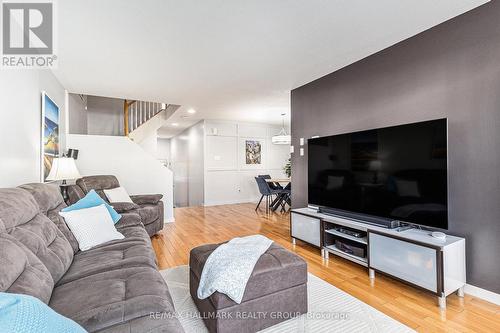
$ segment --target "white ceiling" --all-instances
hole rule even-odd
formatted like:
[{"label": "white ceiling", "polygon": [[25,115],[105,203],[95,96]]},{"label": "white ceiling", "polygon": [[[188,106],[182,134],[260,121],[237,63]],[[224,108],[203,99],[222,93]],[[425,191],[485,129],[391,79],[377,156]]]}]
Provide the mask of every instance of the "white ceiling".
[{"label": "white ceiling", "polygon": [[[379,0],[375,1],[359,0],[159,0],[126,1],[122,0],[65,0],[57,2],[59,14],[58,43],[59,68],[54,72],[62,84],[71,92],[103,96],[155,101],[183,105],[170,121],[180,123],[166,132],[175,133],[203,118],[261,122],[280,124],[282,112],[290,113],[290,90],[316,79],[487,2],[486,0]],[[190,107],[198,112],[186,119],[181,118]]]}]

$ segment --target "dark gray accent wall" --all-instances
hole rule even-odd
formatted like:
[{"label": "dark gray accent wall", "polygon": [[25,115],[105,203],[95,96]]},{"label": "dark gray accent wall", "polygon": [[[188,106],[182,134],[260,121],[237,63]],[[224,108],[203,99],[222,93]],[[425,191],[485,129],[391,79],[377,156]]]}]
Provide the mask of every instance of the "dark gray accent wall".
[{"label": "dark gray accent wall", "polygon": [[292,143],[296,148],[292,158],[293,196],[293,207],[307,206],[307,144],[305,157],[299,156],[299,137],[309,138],[316,135],[321,136],[447,117],[449,130],[449,233],[465,237],[467,241],[467,283],[495,292],[500,292],[500,71],[500,1],[494,1],[342,69],[294,90],[291,95],[292,119]]}]

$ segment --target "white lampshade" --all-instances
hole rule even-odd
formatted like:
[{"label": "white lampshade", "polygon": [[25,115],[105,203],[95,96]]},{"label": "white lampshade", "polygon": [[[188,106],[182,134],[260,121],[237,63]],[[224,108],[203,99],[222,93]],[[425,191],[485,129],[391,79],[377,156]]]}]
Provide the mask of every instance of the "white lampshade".
[{"label": "white lampshade", "polygon": [[272,136],[272,143],[278,145],[290,145],[291,143],[291,135],[290,135],[286,133],[284,117],[287,114],[283,113],[281,114],[282,118],[282,127],[280,132],[276,135]]},{"label": "white lampshade", "polygon": [[275,144],[280,145],[280,144],[284,145],[288,145],[291,144],[291,136],[289,135],[284,134],[280,134],[272,137],[272,143]]},{"label": "white lampshade", "polygon": [[50,172],[46,180],[54,181],[74,179],[80,178],[81,176],[76,166],[74,159],[69,157],[61,157],[57,158],[54,158]]}]

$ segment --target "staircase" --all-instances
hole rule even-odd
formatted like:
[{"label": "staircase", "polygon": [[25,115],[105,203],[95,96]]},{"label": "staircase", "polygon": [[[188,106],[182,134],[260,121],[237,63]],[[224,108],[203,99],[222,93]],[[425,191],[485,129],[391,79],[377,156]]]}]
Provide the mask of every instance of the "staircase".
[{"label": "staircase", "polygon": [[129,136],[129,134],[169,107],[169,105],[162,103],[151,102],[141,101],[134,101],[124,100],[124,122],[125,136]]}]

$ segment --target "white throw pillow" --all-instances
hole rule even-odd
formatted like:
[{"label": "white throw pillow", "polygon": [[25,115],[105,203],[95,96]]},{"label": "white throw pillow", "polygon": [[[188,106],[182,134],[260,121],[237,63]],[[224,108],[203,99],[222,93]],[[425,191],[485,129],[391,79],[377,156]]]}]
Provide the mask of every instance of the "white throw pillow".
[{"label": "white throw pillow", "polygon": [[420,197],[420,193],[419,191],[418,184],[416,181],[396,180],[396,184],[399,196],[416,197]]},{"label": "white throw pillow", "polygon": [[128,202],[133,203],[133,202],[130,197],[126,191],[123,187],[120,187],[112,189],[107,189],[103,190],[110,203],[121,202]]},{"label": "white throw pillow", "polygon": [[115,226],[109,212],[104,204],[95,207],[65,212],[58,213],[65,219],[66,223],[78,242],[80,250],[84,251],[99,245],[110,241],[125,238],[122,234],[116,230]]}]

